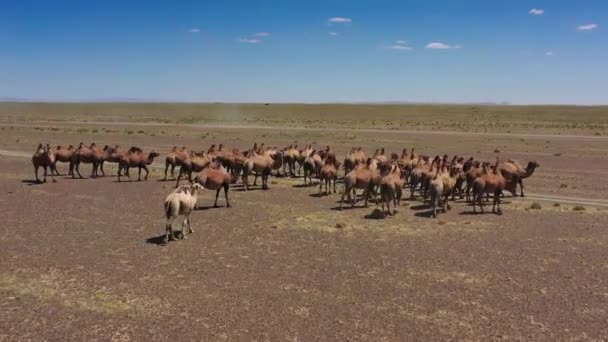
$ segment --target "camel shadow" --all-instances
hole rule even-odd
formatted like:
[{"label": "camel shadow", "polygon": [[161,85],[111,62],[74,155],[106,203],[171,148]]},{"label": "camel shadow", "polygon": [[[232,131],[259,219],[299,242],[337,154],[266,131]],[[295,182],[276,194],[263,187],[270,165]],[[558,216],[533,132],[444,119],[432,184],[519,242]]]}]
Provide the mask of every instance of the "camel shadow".
[{"label": "camel shadow", "polygon": [[[207,205],[209,206],[198,206],[193,209],[195,211],[204,211],[209,210],[215,208],[211,205]],[[220,207],[219,205],[218,208]]]},{"label": "camel shadow", "polygon": [[414,215],[417,217],[430,218],[434,218],[432,217],[433,211],[431,210],[428,210],[424,211],[420,211],[415,213]]},{"label": "camel shadow", "polygon": [[318,184],[314,184],[314,183],[312,184],[295,184],[291,186],[294,188],[307,188],[311,187],[318,186]]},{"label": "camel shadow", "polygon": [[410,206],[410,209],[413,210],[425,210],[433,208],[428,204],[419,204],[421,205]]},{"label": "camel shadow", "polygon": [[315,193],[309,194],[310,197],[319,198],[327,197],[331,195],[332,194],[330,194],[323,192],[321,193]]},{"label": "camel shadow", "polygon": [[374,209],[371,213],[364,216],[365,219],[375,220],[379,220],[386,219],[386,214],[379,209]]},{"label": "camel shadow", "polygon": [[145,242],[149,244],[155,244],[153,245],[163,246],[165,245],[164,241],[165,237],[165,233],[161,235],[157,236],[146,239]]},{"label": "camel shadow", "polygon": [[21,180],[21,183],[24,183],[30,185],[28,186],[36,185],[40,185],[44,184],[43,182],[35,180]]}]

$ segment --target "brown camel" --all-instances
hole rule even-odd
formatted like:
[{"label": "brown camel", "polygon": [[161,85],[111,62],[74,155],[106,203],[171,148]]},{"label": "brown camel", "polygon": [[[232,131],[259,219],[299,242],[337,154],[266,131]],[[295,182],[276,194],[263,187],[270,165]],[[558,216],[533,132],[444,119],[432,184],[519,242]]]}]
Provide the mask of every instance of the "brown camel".
[{"label": "brown camel", "polygon": [[[298,161],[300,157],[300,153],[296,146],[290,146],[285,149],[283,156],[283,172],[287,177],[288,173],[291,177],[295,177],[295,165],[297,161]],[[289,172],[285,169],[288,168]]]},{"label": "brown camel", "polygon": [[449,167],[447,163],[442,163],[438,165],[436,173],[433,179],[431,180],[429,188],[430,192],[430,197],[432,208],[432,217],[437,217],[437,208],[441,206],[443,213],[447,212],[450,208],[448,201],[450,195],[454,190],[459,172],[459,168],[453,165]]},{"label": "brown camel", "polygon": [[105,158],[101,162],[99,166],[100,171],[101,170],[102,174],[105,174],[103,167],[106,162],[109,163],[118,163],[119,161],[125,153],[119,145],[112,146],[114,147],[106,146],[104,148]]},{"label": "brown camel", "polygon": [[74,147],[70,144],[67,149],[60,146],[56,147],[53,152],[55,156],[55,161],[51,169],[51,172],[55,172],[56,175],[61,176],[57,169],[57,162],[69,163],[69,168],[68,175],[73,175],[73,168],[72,159],[74,152]]},{"label": "brown camel", "polygon": [[[525,169],[517,161],[509,160],[498,166],[503,176],[508,179],[517,178],[519,184],[521,189],[521,197],[525,197],[524,192],[523,179],[529,178],[540,165],[535,161],[530,161]],[[511,193],[515,196],[517,196],[516,192]]]},{"label": "brown camel", "polygon": [[267,153],[260,155],[254,152],[252,152],[250,157],[246,160],[243,167],[243,171],[242,180],[244,184],[245,191],[249,189],[248,176],[253,173],[261,174],[262,178],[262,189],[267,191],[268,187],[268,178],[277,160],[282,158],[281,154],[277,153],[273,154]]},{"label": "brown camel", "polygon": [[[378,167],[381,177],[380,184],[380,189],[382,208],[382,212],[385,213],[391,214],[390,207],[390,203],[393,202],[393,210],[392,215],[397,214],[397,209],[400,205],[404,183],[402,176],[402,172],[396,161],[392,162],[388,162],[379,164]],[[386,213],[384,209],[386,203]]]},{"label": "brown camel", "polygon": [[[367,159],[366,166],[360,166],[347,174],[344,178],[344,190],[342,194],[340,205],[340,209],[342,208],[344,201],[344,197],[347,196],[353,208],[355,205],[357,200],[356,193],[356,189],[364,189],[365,208],[368,206],[368,199],[370,192],[374,192],[374,197],[376,196],[374,190],[375,187],[380,184],[381,178],[377,168],[373,163],[372,158]],[[351,192],[353,197],[351,199]]]},{"label": "brown camel", "polygon": [[[32,163],[34,167],[35,171],[36,182],[38,183],[46,182],[47,173],[47,169],[50,169],[51,179],[52,177],[52,182],[56,182],[53,173],[52,168],[56,161],[55,156],[53,151],[48,144],[44,146],[40,143],[32,157]],[[40,180],[38,176],[38,171],[39,167],[43,167],[44,171],[44,177],[42,182]]]},{"label": "brown camel", "polygon": [[[74,169],[80,178],[83,178],[79,171],[80,163],[92,164],[92,170],[91,177],[94,178],[98,176],[98,169],[101,162],[105,160],[106,154],[105,152],[99,149],[95,143],[93,143],[88,147],[81,142],[76,150],[73,155],[73,161]],[[73,172],[71,177],[75,178],[75,174]]]},{"label": "brown camel", "polygon": [[195,177],[195,182],[201,185],[205,188],[211,190],[216,190],[216,194],[215,198],[214,207],[216,208],[218,207],[217,203],[220,192],[222,188],[224,189],[226,205],[229,209],[231,206],[229,202],[228,195],[229,190],[232,180],[230,175],[224,167],[220,163],[214,162],[202,170],[199,175]]},{"label": "brown camel", "polygon": [[166,157],[165,162],[165,167],[164,176],[163,180],[167,181],[167,172],[170,166],[171,168],[171,177],[174,178],[175,168],[177,166],[181,166],[183,162],[189,159],[190,153],[184,145],[179,151],[175,145],[171,151]]},{"label": "brown camel", "polygon": [[182,175],[187,174],[189,180],[192,184],[192,172],[200,172],[211,164],[211,157],[204,153],[195,153],[186,161],[182,162],[179,173],[177,178],[176,189],[179,185]]},{"label": "brown camel", "polygon": [[487,167],[484,168],[482,175],[476,178],[472,184],[473,196],[473,210],[476,214],[476,203],[480,208],[482,213],[484,213],[483,202],[482,204],[483,194],[494,195],[492,211],[501,216],[502,212],[500,206],[500,199],[503,189],[513,193],[516,189],[518,182],[518,178],[506,179],[499,170],[499,159],[497,158],[496,163],[492,171],[489,171]]},{"label": "brown camel", "polygon": [[321,168],[319,176],[320,181],[319,186],[319,196],[322,191],[323,182],[325,185],[325,194],[331,194],[331,184],[333,181],[333,192],[337,194],[336,187],[336,183],[338,176],[338,171],[340,167],[341,163],[333,159],[333,161],[327,158],[323,167]]},{"label": "brown camel", "polygon": [[119,166],[117,175],[119,183],[121,180],[121,173],[123,169],[130,182],[131,180],[129,169],[132,167],[138,167],[138,181],[141,181],[141,171],[143,168],[146,172],[144,180],[147,180],[149,172],[147,165],[151,165],[155,157],[159,156],[158,152],[152,151],[146,156],[141,149],[136,147],[132,147],[119,161]]}]

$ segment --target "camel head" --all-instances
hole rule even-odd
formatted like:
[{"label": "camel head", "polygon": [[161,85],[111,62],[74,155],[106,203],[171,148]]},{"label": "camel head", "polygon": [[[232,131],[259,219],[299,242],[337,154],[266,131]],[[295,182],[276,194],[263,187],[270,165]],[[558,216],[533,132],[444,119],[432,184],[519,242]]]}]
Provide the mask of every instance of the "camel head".
[{"label": "camel head", "polygon": [[186,146],[182,146],[181,150],[182,152],[187,150]]},{"label": "camel head", "polygon": [[204,188],[200,183],[196,182],[195,183],[191,185],[191,191],[192,195],[196,195],[201,192]]},{"label": "camel head", "polygon": [[97,146],[96,143],[92,142],[89,148],[92,149],[96,147]]},{"label": "camel head", "polygon": [[540,167],[539,163],[538,163],[535,161],[530,161],[527,166],[527,170],[533,170],[539,167]]},{"label": "camel head", "polygon": [[391,159],[394,160],[398,160],[399,158],[398,154],[396,153],[392,153],[391,155]]},{"label": "camel head", "polygon": [[67,151],[72,151],[74,149],[73,145],[70,144],[67,149],[69,150]]}]

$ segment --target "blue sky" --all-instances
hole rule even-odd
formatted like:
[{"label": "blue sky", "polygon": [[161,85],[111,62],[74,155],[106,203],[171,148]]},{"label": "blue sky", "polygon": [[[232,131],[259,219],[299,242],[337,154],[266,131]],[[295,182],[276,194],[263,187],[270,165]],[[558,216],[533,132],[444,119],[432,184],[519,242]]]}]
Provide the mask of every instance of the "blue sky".
[{"label": "blue sky", "polygon": [[479,102],[608,104],[608,0],[511,0],[507,1],[489,0],[389,0],[366,1],[328,0],[291,1],[287,0],[160,1],[94,0],[87,1],[33,0],[1,0],[0,5],[0,97],[55,100],[140,99],[171,101],[286,102],[414,101],[427,102]]}]

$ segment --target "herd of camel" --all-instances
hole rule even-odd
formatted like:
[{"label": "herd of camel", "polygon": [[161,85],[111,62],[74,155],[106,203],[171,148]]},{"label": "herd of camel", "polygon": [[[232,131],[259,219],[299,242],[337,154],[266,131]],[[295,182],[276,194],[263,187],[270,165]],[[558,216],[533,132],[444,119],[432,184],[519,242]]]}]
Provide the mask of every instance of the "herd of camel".
[{"label": "herd of camel", "polygon": [[[175,177],[175,169],[180,168],[175,184],[178,189],[182,178],[210,190],[216,190],[215,207],[221,190],[224,189],[226,204],[230,208],[228,197],[229,186],[241,179],[245,190],[249,189],[249,176],[255,176],[254,187],[261,176],[262,189],[268,189],[268,179],[274,170],[277,175],[296,177],[303,176],[305,185],[313,185],[313,177],[319,180],[319,195],[325,186],[325,194],[336,193],[336,182],[342,169],[344,186],[341,194],[340,209],[346,198],[353,207],[357,201],[357,190],[362,190],[365,207],[372,196],[382,206],[382,212],[394,215],[400,204],[403,189],[409,189],[410,198],[415,198],[417,193],[432,205],[432,216],[436,217],[438,209],[444,212],[449,209],[448,202],[458,196],[473,204],[473,211],[478,206],[484,212],[483,199],[493,198],[492,212],[501,214],[500,199],[504,190],[516,195],[516,187],[520,186],[520,194],[524,197],[523,180],[531,176],[539,164],[531,160],[525,168],[514,160],[487,162],[456,156],[450,159],[447,155],[432,158],[404,149],[401,154],[385,154],[384,149],[378,149],[372,156],[367,156],[361,147],[353,147],[341,163],[329,146],[321,149],[313,149],[312,144],[300,149],[295,145],[280,149],[256,144],[248,151],[229,150],[213,145],[205,152],[192,151],[183,146],[180,150],[175,146],[165,158],[164,181]],[[82,178],[79,168],[81,163],[92,164],[91,178],[104,175],[104,163],[116,163],[118,167],[117,177],[119,182],[123,176],[131,180],[129,172],[130,168],[137,168],[139,181],[143,170],[147,181],[150,165],[159,154],[153,151],[146,153],[136,146],[124,151],[119,145],[99,147],[94,143],[87,146],[81,142],[77,147],[56,147],[40,144],[32,158],[37,182],[41,182],[37,173],[41,166],[44,170],[44,183],[49,171],[53,182],[58,174],[57,162],[69,163],[69,176]]]}]

